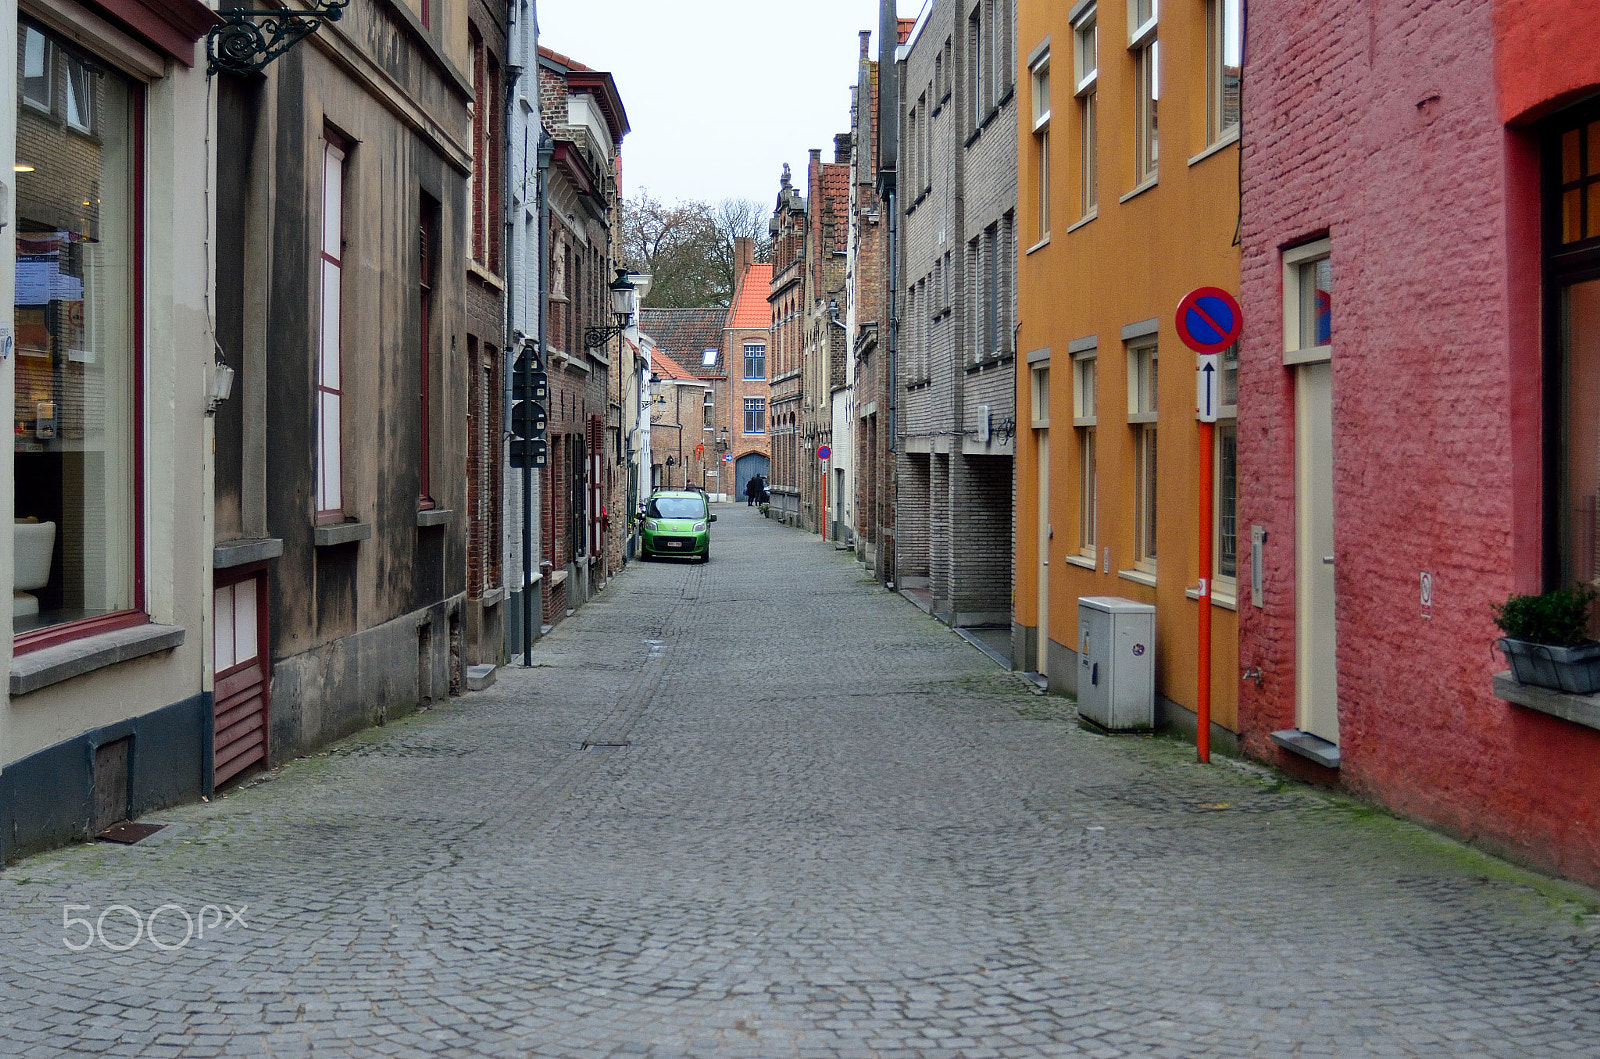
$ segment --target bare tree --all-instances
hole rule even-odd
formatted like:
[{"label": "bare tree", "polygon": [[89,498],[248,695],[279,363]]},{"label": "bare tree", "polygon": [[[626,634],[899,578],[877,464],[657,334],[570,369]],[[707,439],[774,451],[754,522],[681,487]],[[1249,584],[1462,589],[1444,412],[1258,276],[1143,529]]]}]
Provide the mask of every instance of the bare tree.
[{"label": "bare tree", "polygon": [[652,307],[704,307],[729,305],[737,278],[734,273],[736,239],[746,237],[753,239],[758,261],[767,257],[767,213],[759,204],[748,200],[726,199],[714,207],[693,199],[666,204],[641,188],[624,206],[622,264],[654,277],[646,303]]}]

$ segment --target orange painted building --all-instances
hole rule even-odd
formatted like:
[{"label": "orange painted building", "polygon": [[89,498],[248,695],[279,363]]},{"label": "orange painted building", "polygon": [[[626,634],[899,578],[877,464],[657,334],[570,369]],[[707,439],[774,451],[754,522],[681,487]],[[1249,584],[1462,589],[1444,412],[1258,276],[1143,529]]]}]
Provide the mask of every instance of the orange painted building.
[{"label": "orange painted building", "polygon": [[1218,497],[1211,510],[1216,568],[1211,669],[1213,740],[1232,746],[1239,683],[1235,591],[1241,563],[1235,523],[1236,359],[1224,355],[1223,411],[1212,452],[1202,452],[1196,413],[1195,356],[1177,338],[1173,315],[1183,294],[1200,285],[1238,291],[1240,4],[1233,0],[1106,0],[1068,4],[1018,0],[1019,112],[1017,483],[1013,664],[1045,674],[1052,690],[1077,693],[1078,597],[1120,596],[1156,606],[1157,723],[1193,732],[1197,697],[1199,470],[1203,460],[1214,461]]}]

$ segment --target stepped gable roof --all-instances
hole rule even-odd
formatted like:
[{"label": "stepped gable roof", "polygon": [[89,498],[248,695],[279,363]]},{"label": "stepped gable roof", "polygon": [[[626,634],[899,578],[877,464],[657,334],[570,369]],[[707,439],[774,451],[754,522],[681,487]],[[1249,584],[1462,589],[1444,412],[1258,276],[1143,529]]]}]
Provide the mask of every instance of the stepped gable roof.
[{"label": "stepped gable roof", "polygon": [[[720,378],[726,374],[721,355],[723,331],[729,311],[726,307],[702,308],[642,308],[639,312],[639,326],[656,341],[657,352],[664,353],[695,378]],[[712,365],[703,364],[703,352],[709,349],[718,350],[717,362]]]},{"label": "stepped gable roof", "polygon": [[746,272],[737,300],[728,313],[726,329],[768,329],[771,321],[771,310],[768,299],[773,266],[769,263],[759,263],[751,266]]}]

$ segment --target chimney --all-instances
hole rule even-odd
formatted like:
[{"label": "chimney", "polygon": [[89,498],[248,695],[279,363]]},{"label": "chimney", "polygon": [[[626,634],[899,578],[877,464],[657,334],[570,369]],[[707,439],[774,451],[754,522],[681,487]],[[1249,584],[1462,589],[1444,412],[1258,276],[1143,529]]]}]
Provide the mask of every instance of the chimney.
[{"label": "chimney", "polygon": [[834,136],[834,163],[848,163],[851,155],[852,133],[839,133]]},{"label": "chimney", "polygon": [[736,287],[742,284],[743,278],[754,262],[754,247],[753,238],[741,236],[735,238],[734,247],[734,280]]},{"label": "chimney", "polygon": [[863,30],[859,32],[860,45],[859,58],[866,61],[869,55],[869,44],[872,30]]},{"label": "chimney", "polygon": [[899,132],[898,125],[900,98],[898,79],[899,70],[895,52],[899,29],[896,0],[880,0],[880,19],[878,45],[879,79],[877,129],[879,193],[883,194],[894,190]]}]

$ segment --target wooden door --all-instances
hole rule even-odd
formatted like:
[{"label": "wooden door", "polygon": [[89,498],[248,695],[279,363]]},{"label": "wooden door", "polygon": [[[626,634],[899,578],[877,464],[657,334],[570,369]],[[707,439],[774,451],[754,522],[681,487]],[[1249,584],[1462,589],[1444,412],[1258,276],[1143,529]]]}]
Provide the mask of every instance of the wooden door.
[{"label": "wooden door", "polygon": [[268,763],[268,684],[267,587],[265,570],[219,571],[214,592],[214,721],[213,784],[218,787],[254,767]]}]

